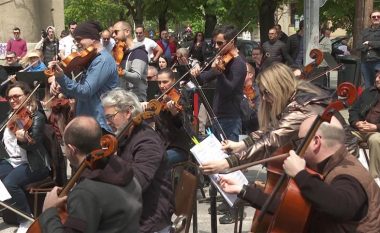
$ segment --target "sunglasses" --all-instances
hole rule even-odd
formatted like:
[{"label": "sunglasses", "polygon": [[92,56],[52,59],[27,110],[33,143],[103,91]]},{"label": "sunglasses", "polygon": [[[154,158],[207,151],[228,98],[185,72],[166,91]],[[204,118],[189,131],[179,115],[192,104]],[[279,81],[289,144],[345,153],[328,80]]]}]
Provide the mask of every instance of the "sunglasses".
[{"label": "sunglasses", "polygon": [[13,32],[13,34],[20,34],[20,32]]},{"label": "sunglasses", "polygon": [[380,19],[380,15],[374,15],[370,17],[373,19]]},{"label": "sunglasses", "polygon": [[8,101],[13,100],[13,101],[17,100],[21,99],[19,98],[23,96],[23,94],[19,95],[15,94],[17,95],[7,96],[6,98]]}]

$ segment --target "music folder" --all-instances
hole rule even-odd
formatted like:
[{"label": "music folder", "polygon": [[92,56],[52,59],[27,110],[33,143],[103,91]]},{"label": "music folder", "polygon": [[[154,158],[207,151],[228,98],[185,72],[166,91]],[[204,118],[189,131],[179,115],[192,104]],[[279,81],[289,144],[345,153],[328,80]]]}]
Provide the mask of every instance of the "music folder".
[{"label": "music folder", "polygon": [[45,81],[47,81],[47,78],[43,71],[39,71],[37,72],[18,72],[16,73],[16,77],[17,81],[21,81],[29,84],[30,87],[33,88],[39,83],[41,83],[40,89],[41,88],[45,86]]},{"label": "music folder", "polygon": [[23,67],[21,66],[0,66],[0,67],[4,69],[8,75],[13,75],[17,72],[23,69]]}]

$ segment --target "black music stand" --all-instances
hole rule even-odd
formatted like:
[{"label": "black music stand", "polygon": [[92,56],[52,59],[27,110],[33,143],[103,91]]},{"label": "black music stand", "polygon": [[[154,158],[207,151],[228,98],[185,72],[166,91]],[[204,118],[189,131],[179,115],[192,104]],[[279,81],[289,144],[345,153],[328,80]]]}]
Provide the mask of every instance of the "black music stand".
[{"label": "black music stand", "polygon": [[37,72],[18,72],[16,73],[16,77],[17,81],[25,82],[25,83],[29,84],[30,87],[33,88],[39,83],[41,83],[40,89],[41,88],[45,87],[45,81],[47,80],[46,76],[43,71],[39,71]]},{"label": "black music stand", "polygon": [[0,123],[4,122],[8,117],[9,114],[11,110],[10,106],[8,102],[9,101],[0,101]]},{"label": "black music stand", "polygon": [[147,101],[149,101],[153,99],[156,99],[161,93],[159,88],[158,83],[157,81],[148,81],[147,84],[148,84],[147,91]]},{"label": "black music stand", "polygon": [[1,68],[2,68],[6,71],[8,75],[12,75],[17,74],[15,73],[23,69],[23,67],[21,66],[1,66]]}]

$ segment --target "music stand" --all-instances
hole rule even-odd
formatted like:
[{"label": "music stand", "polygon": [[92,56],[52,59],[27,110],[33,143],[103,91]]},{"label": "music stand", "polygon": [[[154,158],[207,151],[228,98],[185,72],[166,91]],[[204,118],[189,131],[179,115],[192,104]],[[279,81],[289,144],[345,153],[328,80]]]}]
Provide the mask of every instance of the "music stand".
[{"label": "music stand", "polygon": [[1,68],[2,68],[6,71],[8,75],[12,75],[17,74],[15,73],[23,69],[22,66],[1,66]]},{"label": "music stand", "polygon": [[9,113],[11,110],[10,106],[8,102],[9,101],[0,101],[0,124],[4,122],[5,122],[5,121],[8,117]]},{"label": "music stand", "polygon": [[45,81],[47,80],[46,76],[43,71],[39,71],[37,72],[18,72],[16,73],[16,77],[17,81],[21,81],[27,83],[32,89],[39,83],[41,83],[40,88],[46,87],[45,86]]},{"label": "music stand", "polygon": [[148,81],[147,84],[148,82],[147,93],[147,101],[149,101],[153,99],[156,99],[158,94],[159,96],[160,94],[160,90],[158,84],[158,82],[156,81]]}]

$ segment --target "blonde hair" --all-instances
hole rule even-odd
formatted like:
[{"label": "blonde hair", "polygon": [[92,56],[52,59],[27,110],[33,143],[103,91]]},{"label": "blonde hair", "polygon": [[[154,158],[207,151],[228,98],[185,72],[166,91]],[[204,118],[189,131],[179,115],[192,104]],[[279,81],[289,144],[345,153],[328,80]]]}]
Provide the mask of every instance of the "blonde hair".
[{"label": "blonde hair", "polygon": [[258,114],[260,129],[266,131],[271,127],[278,127],[278,117],[283,111],[289,103],[293,95],[299,90],[311,93],[319,94],[320,93],[316,87],[311,84],[301,80],[296,79],[291,69],[287,66],[281,63],[275,63],[270,66],[261,72],[257,77],[257,83],[260,88],[268,91],[273,101],[271,103],[263,100],[262,96],[260,96],[260,102]]}]

